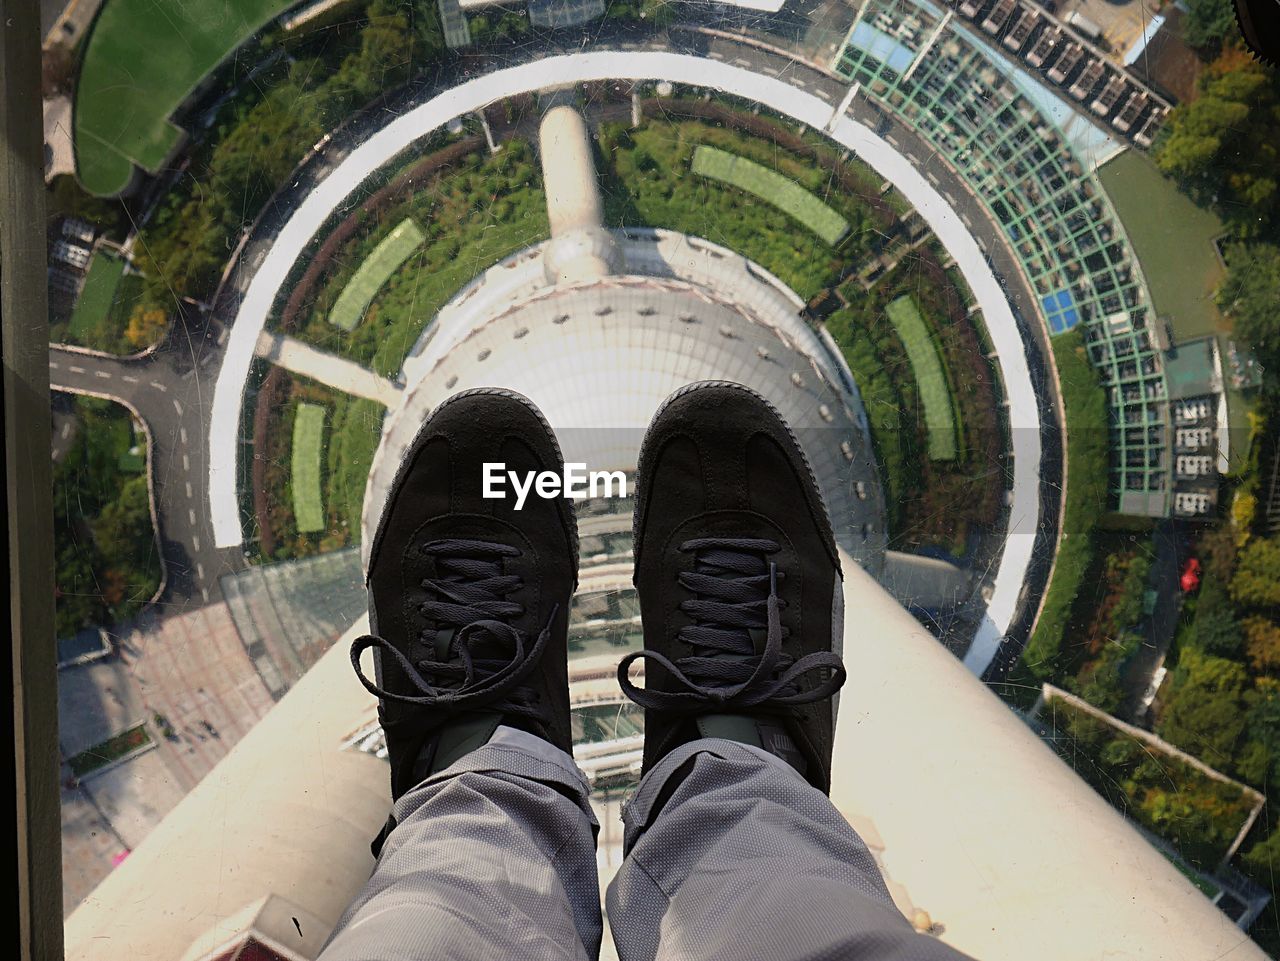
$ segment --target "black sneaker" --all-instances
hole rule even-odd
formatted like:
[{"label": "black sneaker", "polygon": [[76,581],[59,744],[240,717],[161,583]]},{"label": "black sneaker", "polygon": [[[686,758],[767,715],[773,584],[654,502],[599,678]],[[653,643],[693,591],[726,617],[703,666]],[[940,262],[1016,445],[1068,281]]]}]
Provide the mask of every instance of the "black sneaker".
[{"label": "black sneaker", "polygon": [[[644,771],[649,770],[675,747],[699,737],[726,737],[761,747],[788,761],[817,788],[829,793],[834,720],[834,697],[846,675],[837,651],[842,634],[842,577],[835,543],[819,490],[800,445],[777,411],[757,393],[731,382],[693,384],[675,393],[654,416],[640,451],[634,526],[635,584],[639,594],[646,649],[624,658],[618,678],[626,694],[645,709]],[[637,688],[627,677],[630,663],[645,658],[645,687]]]},{"label": "black sneaker", "polygon": [[[577,530],[571,501],[530,496],[516,512],[514,497],[483,499],[483,463],[504,461],[508,470],[562,473],[562,457],[553,432],[531,401],[511,391],[479,388],[456,394],[438,407],[420,429],[402,463],[385,504],[369,559],[370,635],[356,640],[351,658],[362,684],[379,698],[379,717],[387,738],[393,798],[398,798],[427,777],[488,741],[500,723],[526,730],[569,752],[572,748],[567,673],[567,630],[570,598],[576,586],[578,561]],[[374,650],[375,681],[361,672],[360,655],[369,648]]]}]

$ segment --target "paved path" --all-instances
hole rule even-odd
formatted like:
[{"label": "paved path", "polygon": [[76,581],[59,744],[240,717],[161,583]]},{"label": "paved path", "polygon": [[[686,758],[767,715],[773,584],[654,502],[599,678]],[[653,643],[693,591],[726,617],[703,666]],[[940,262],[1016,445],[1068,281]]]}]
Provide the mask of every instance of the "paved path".
[{"label": "paved path", "polygon": [[1125,673],[1128,690],[1121,717],[1127,720],[1137,718],[1145,692],[1156,672],[1163,664],[1176,633],[1182,602],[1179,561],[1183,554],[1178,521],[1166,519],[1156,522],[1152,538],[1151,570],[1146,586],[1157,593],[1152,614],[1142,622],[1142,644]]},{"label": "paved path", "polygon": [[260,333],[255,350],[256,355],[294,373],[303,375],[340,391],[376,401],[389,408],[397,407],[401,399],[401,386],[354,362],[318,349],[298,339],[264,330]]},{"label": "paved path", "polygon": [[193,612],[166,616],[153,609],[127,628],[119,642],[119,653],[94,664],[68,668],[59,673],[60,744],[64,756],[71,756],[141,722],[157,747],[112,769],[90,775],[77,784],[63,765],[62,844],[65,883],[64,910],[68,912],[112,869],[112,858],[139,843],[275,704],[244,647],[225,603],[215,602]]},{"label": "paved path", "polygon": [[52,458],[55,463],[60,462],[72,448],[81,428],[78,418],[73,413],[54,407],[52,419]]}]

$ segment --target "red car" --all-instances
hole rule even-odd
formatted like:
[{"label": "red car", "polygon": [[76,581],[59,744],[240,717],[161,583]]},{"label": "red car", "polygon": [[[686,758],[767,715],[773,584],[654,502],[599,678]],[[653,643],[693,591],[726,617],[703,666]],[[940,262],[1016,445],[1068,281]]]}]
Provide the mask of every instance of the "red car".
[{"label": "red car", "polygon": [[1197,590],[1201,583],[1202,567],[1199,559],[1193,556],[1188,558],[1185,563],[1180,576],[1180,586],[1183,593],[1191,594]]}]

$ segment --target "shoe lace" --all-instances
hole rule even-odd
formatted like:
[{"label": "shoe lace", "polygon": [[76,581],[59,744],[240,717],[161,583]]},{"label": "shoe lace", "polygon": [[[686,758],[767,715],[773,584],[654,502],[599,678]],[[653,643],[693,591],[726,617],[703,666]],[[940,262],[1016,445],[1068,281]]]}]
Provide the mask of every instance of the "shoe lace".
[{"label": "shoe lace", "polygon": [[[814,702],[830,696],[843,685],[846,675],[841,659],[831,651],[813,652],[796,659],[782,651],[782,642],[791,632],[781,624],[780,612],[787,604],[778,597],[778,584],[785,576],[770,557],[780,549],[776,542],[764,539],[730,538],[700,538],[683,542],[679,550],[695,554],[694,570],[678,574],[678,584],[693,595],[679,606],[695,622],[680,629],[678,638],[693,649],[693,653],[674,662],[661,653],[648,649],[631,653],[619,665],[617,678],[627,696],[646,709],[679,713],[795,705]],[[635,687],[628,675],[630,664],[641,658],[658,662],[682,690],[666,691]],[[815,671],[829,672],[817,685],[802,691],[797,682]],[[752,633],[765,629],[764,650],[757,652]]]},{"label": "shoe lace", "polygon": [[[536,690],[522,685],[538,664],[547,645],[558,606],[554,606],[544,627],[530,647],[527,633],[511,625],[509,620],[522,614],[524,607],[508,598],[524,584],[521,576],[503,573],[503,558],[521,556],[518,548],[498,543],[454,538],[429,542],[419,549],[423,555],[436,557],[436,576],[419,582],[433,596],[418,607],[421,614],[436,625],[421,634],[431,653],[414,662],[384,638],[368,634],[355,640],[350,655],[358,678],[365,688],[382,700],[451,711],[493,710],[540,724],[543,720]],[[361,654],[372,648],[395,661],[420,695],[387,691],[365,676],[360,664]]]}]

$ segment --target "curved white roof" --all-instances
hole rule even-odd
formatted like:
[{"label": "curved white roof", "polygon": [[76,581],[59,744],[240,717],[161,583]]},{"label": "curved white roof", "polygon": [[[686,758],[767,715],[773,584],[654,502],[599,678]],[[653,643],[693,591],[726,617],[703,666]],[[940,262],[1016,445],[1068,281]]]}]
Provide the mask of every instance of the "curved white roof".
[{"label": "curved white roof", "polygon": [[[466,388],[499,385],[526,395],[537,404],[557,432],[567,461],[584,462],[589,470],[633,470],[645,428],[661,403],[675,390],[695,381],[721,379],[745,383],[772,401],[799,437],[821,486],[840,544],[863,565],[878,572],[885,547],[884,505],[864,412],[847,370],[798,314],[798,300],[772,277],[722,248],[666,232],[618,232],[629,274],[537,289],[516,303],[470,288],[458,296],[466,302],[441,311],[440,327],[416,349],[406,368],[407,387],[402,405],[388,416],[366,493],[363,529],[372,531],[401,458],[423,420],[446,397]],[[539,273],[538,249],[493,268],[486,277],[507,291],[524,270],[532,277]]]}]

